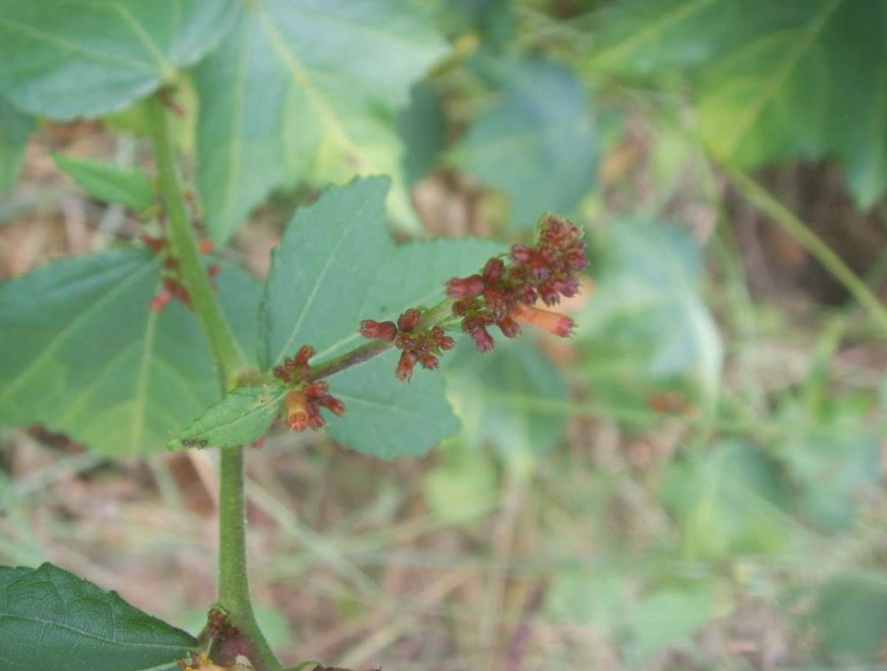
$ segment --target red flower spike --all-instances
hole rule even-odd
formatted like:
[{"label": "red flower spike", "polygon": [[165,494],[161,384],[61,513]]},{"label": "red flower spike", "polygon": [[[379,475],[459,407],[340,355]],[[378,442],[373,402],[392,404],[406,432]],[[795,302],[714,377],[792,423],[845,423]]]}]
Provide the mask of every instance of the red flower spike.
[{"label": "red flower spike", "polygon": [[395,376],[401,381],[409,382],[412,376],[415,365],[418,361],[418,357],[415,353],[408,351],[404,351],[401,355],[398,365],[395,370]]},{"label": "red flower spike", "polygon": [[537,308],[520,305],[509,315],[513,320],[519,323],[528,324],[547,331],[555,335],[562,337],[571,336],[576,324],[573,319],[565,315]]},{"label": "red flower spike", "polygon": [[318,381],[307,384],[300,390],[291,392],[286,398],[287,418],[287,423],[294,432],[302,432],[308,429],[318,430],[326,426],[326,421],[319,411],[321,407],[328,409],[336,416],[342,416],[346,409],[344,403],[329,394],[329,385],[323,381]]},{"label": "red flower spike", "polygon": [[446,285],[446,294],[452,298],[460,299],[477,297],[483,293],[485,286],[484,279],[478,275],[473,275],[466,278],[454,278],[448,281]]},{"label": "red flower spike", "polygon": [[361,322],[359,333],[365,338],[370,339],[376,339],[391,342],[394,340],[397,334],[397,327],[392,321],[381,322],[377,322],[373,320],[365,320]]},{"label": "red flower spike", "polygon": [[422,318],[422,314],[420,310],[416,308],[410,308],[399,317],[397,325],[398,329],[403,332],[412,332],[417,328]]}]

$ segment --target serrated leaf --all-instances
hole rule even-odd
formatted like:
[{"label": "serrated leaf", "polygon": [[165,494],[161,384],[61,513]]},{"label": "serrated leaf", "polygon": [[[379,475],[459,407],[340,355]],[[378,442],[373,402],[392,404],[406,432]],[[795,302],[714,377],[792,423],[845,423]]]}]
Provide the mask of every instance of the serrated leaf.
[{"label": "serrated leaf", "polygon": [[182,432],[181,437],[169,443],[169,448],[175,450],[196,447],[234,447],[251,443],[263,437],[276,419],[282,407],[288,390],[282,385],[270,385],[243,387],[232,390],[220,401],[209,409]]},{"label": "serrated leaf", "polygon": [[543,454],[563,435],[569,415],[557,406],[567,400],[567,384],[560,372],[526,336],[516,340],[498,339],[495,349],[479,358],[473,343],[466,341],[461,343],[451,365],[446,372],[450,397],[463,424],[466,439],[475,445],[490,443],[506,455]]},{"label": "serrated leaf", "polygon": [[0,18],[0,41],[4,46],[4,57],[0,61],[0,88],[19,108],[36,114],[64,120],[80,117],[95,117],[121,110],[134,101],[151,93],[173,78],[179,68],[193,64],[221,39],[238,12],[239,0],[96,0],[85,2],[81,0],[5,0]]},{"label": "serrated leaf", "polygon": [[[194,315],[178,301],[168,304],[159,316],[148,308],[161,282],[161,262],[144,248],[129,248],[81,258],[59,261],[0,287],[0,339],[6,351],[0,361],[0,422],[10,425],[40,423],[102,453],[117,457],[135,456],[164,448],[191,420],[220,397],[207,342]],[[226,265],[216,281],[225,310],[242,342],[253,342],[257,283],[237,269]]]},{"label": "serrated leaf", "polygon": [[36,125],[32,117],[16,109],[4,98],[0,96],[0,199],[15,184],[27,142]]},{"label": "serrated leaf", "polygon": [[526,61],[513,68],[508,77],[501,98],[475,121],[465,136],[448,154],[451,163],[484,183],[509,195],[511,205],[511,219],[515,225],[526,228],[535,225],[539,214],[546,211],[573,212],[583,195],[591,191],[596,182],[597,164],[597,147],[590,114],[590,102],[580,83],[568,68],[544,61]]},{"label": "serrated leaf", "polygon": [[[329,189],[315,205],[298,211],[273,258],[260,314],[260,360],[265,369],[280,363],[285,356],[293,356],[301,345],[312,345],[318,353],[312,363],[319,363],[365,342],[357,332],[361,319],[394,319],[407,308],[422,305],[430,307],[444,298],[444,282],[450,278],[475,272],[487,258],[501,251],[501,247],[489,242],[473,240],[443,241],[395,246],[386,231],[384,205],[389,180],[382,178],[359,179],[346,186]],[[346,446],[385,458],[424,452],[441,439],[459,429],[446,401],[442,379],[438,373],[418,371],[409,385],[398,382],[394,376],[395,352],[390,352],[372,361],[331,378],[331,393],[346,402],[346,416],[330,421],[329,432]]]},{"label": "serrated leaf", "polygon": [[[273,189],[306,181],[316,184],[345,181],[355,174],[381,173],[398,176],[400,147],[395,130],[396,110],[406,101],[409,88],[446,49],[422,9],[404,0],[379,0],[357,3],[347,0],[326,1],[322,6],[310,0],[267,0],[247,6],[233,31],[195,73],[201,105],[198,132],[199,183],[210,228],[217,240],[226,240]],[[407,212],[406,194],[398,180],[395,207]]]},{"label": "serrated leaf", "polygon": [[114,592],[106,592],[94,585],[50,564],[43,564],[38,569],[0,567],[0,662],[7,671],[168,671],[178,670],[177,660],[187,658],[198,642],[189,634],[148,615],[126,603]]},{"label": "serrated leaf", "polygon": [[149,179],[140,171],[135,169],[129,170],[87,159],[77,159],[56,154],[54,159],[59,168],[70,176],[91,196],[104,203],[120,204],[136,211],[142,211],[148,208],[155,202],[154,189]]},{"label": "serrated leaf", "polygon": [[[718,158],[740,168],[748,169],[793,159],[816,160],[828,155],[841,162],[850,190],[861,207],[868,208],[884,195],[887,183],[887,107],[884,103],[887,86],[887,70],[883,67],[887,54],[887,3],[882,0],[813,0],[803,3],[737,0],[632,0],[621,4],[608,14],[589,63],[590,70],[642,74],[659,73],[664,68],[684,67],[695,81],[700,128],[705,143]],[[811,97],[810,91],[827,92]]]}]

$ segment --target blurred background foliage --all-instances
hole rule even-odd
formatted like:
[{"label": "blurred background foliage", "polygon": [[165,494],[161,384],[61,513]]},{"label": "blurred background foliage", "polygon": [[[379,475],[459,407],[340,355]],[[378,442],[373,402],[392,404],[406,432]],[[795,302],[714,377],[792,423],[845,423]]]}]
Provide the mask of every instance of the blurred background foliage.
[{"label": "blurred background foliage", "polygon": [[[319,21],[325,48],[318,54],[278,0],[240,19],[216,51],[179,81],[180,145],[194,165],[210,235],[233,242],[228,256],[261,277],[292,209],[312,201],[323,184],[378,171],[394,174],[392,230],[401,238],[479,236],[510,242],[525,239],[544,210],[569,215],[587,228],[592,262],[582,296],[566,304],[580,326],[568,343],[537,338],[502,345],[482,359],[464,347],[448,358],[447,389],[464,429],[426,459],[385,464],[347,452],[323,437],[274,434],[250,460],[250,497],[256,590],[272,640],[293,659],[318,658],[400,669],[539,671],[546,669],[865,669],[887,667],[887,509],[883,478],[887,248],[887,2],[879,0],[379,0],[364,5],[398,37],[381,50],[373,31]],[[62,437],[36,427],[2,432],[0,561],[29,565],[49,558],[180,624],[196,627],[199,604],[212,602],[214,455],[200,452],[111,463]],[[20,111],[0,98],[0,274],[8,279],[56,257],[85,254],[140,228],[121,206],[99,207],[64,171],[94,194],[52,151],[128,168],[151,162],[137,105],[103,122],[48,123]],[[326,84],[307,94],[292,64],[297,54]],[[238,90],[230,76],[238,63],[244,78]]]}]

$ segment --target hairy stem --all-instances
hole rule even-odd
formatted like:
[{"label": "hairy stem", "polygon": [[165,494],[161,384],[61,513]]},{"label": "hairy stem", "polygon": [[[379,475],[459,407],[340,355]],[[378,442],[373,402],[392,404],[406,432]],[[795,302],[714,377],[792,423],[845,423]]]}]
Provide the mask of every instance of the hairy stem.
[{"label": "hairy stem", "polygon": [[[352,350],[325,362],[312,367],[306,380],[313,381],[332,376],[350,368],[363,364],[387,351],[393,347],[395,343],[379,340],[372,340]],[[446,299],[425,311],[420,328],[429,328],[441,325],[452,317],[451,311],[454,300]]]},{"label": "hairy stem", "polygon": [[[194,309],[209,342],[224,395],[239,373],[246,363],[210,283],[199,254],[195,233],[188,217],[177,169],[174,150],[168,127],[165,106],[158,95],[149,102],[150,125],[161,192],[168,217],[169,237]],[[251,660],[259,671],[278,671],[282,668],[257,624],[250,599],[247,564],[243,449],[222,450],[221,457],[219,580],[219,603],[228,612],[230,620],[240,631],[254,654]]]}]

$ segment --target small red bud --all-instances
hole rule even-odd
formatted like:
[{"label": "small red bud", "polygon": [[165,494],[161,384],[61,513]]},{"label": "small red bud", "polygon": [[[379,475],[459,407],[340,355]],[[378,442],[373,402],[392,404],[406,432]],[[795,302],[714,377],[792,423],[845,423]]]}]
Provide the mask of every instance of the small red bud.
[{"label": "small red bud", "polygon": [[399,380],[408,382],[412,376],[414,367],[418,360],[418,356],[414,352],[404,351],[401,355],[399,363],[395,370],[395,375]]},{"label": "small red bud", "polygon": [[399,330],[405,332],[411,332],[415,330],[421,321],[422,315],[421,311],[416,308],[410,308],[400,315],[397,325]]},{"label": "small red bud", "polygon": [[395,342],[395,346],[402,351],[406,351],[414,349],[416,345],[415,341],[413,337],[405,333],[401,333],[397,335]]},{"label": "small red bud", "polygon": [[444,331],[441,327],[435,327],[432,331],[432,339],[436,346],[442,350],[450,350],[454,347],[455,343],[454,339],[446,335]]},{"label": "small red bud", "polygon": [[501,292],[493,288],[489,288],[483,293],[487,308],[495,319],[500,319],[507,315],[508,311],[508,304]]},{"label": "small red bud", "polygon": [[531,248],[525,245],[514,245],[511,250],[511,257],[516,263],[521,264],[529,263],[533,256],[533,253]]},{"label": "small red bud", "polygon": [[331,396],[326,396],[318,400],[319,404],[333,412],[336,416],[340,416],[344,415],[346,409],[344,404],[342,401]]},{"label": "small red bud", "polygon": [[505,268],[504,262],[498,258],[492,258],[487,263],[483,271],[483,280],[489,287],[489,285],[498,283],[502,278]]},{"label": "small red bud", "polygon": [[481,326],[472,331],[470,335],[474,338],[477,348],[482,354],[492,350],[494,347],[494,340],[485,327]]},{"label": "small red bud", "polygon": [[505,337],[514,338],[521,334],[521,330],[519,324],[507,315],[505,318],[496,323]]},{"label": "small red bud", "polygon": [[293,361],[294,363],[294,367],[304,367],[308,365],[308,362],[316,353],[313,347],[306,345],[301,347]]},{"label": "small red bud", "polygon": [[202,254],[209,254],[213,252],[215,248],[213,243],[210,239],[201,240],[198,246],[199,252]]},{"label": "small red bud", "polygon": [[207,269],[207,273],[210,278],[215,277],[219,275],[221,271],[221,267],[217,264],[211,264]]},{"label": "small red bud", "polygon": [[480,303],[474,298],[467,298],[465,299],[459,300],[454,303],[452,309],[452,313],[457,316],[465,316],[474,311],[480,309]]},{"label": "small red bud", "polygon": [[393,341],[397,334],[397,327],[392,321],[381,322],[377,322],[373,320],[363,320],[360,326],[360,333],[364,338],[371,339],[377,339],[389,342]]},{"label": "small red bud", "polygon": [[446,294],[452,298],[460,299],[476,297],[483,293],[485,286],[484,279],[478,275],[473,275],[466,278],[454,278],[448,281],[446,285]]},{"label": "small red bud", "polygon": [[419,360],[423,368],[430,370],[438,369],[439,361],[436,356],[429,354],[425,353],[419,355]]}]

